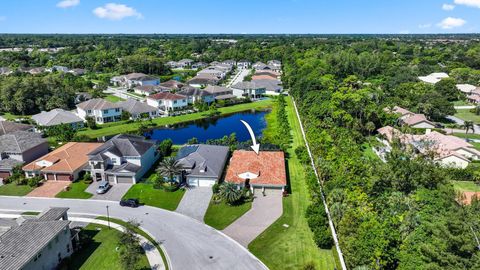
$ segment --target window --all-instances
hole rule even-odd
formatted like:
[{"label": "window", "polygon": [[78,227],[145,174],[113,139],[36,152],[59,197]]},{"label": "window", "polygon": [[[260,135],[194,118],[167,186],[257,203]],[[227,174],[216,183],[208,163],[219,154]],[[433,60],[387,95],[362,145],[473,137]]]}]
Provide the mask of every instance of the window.
[{"label": "window", "polygon": [[117,159],[115,158],[111,158],[112,163],[116,163],[117,161]]},{"label": "window", "polygon": [[70,252],[70,245],[68,243],[66,247],[67,248],[67,252]]},{"label": "window", "polygon": [[120,110],[121,109],[117,108],[116,107],[115,112],[120,112]]},{"label": "window", "polygon": [[173,104],[177,104],[177,100],[176,99],[173,103]]},{"label": "window", "polygon": [[91,114],[92,111],[91,110],[87,110],[87,113],[90,114]]},{"label": "window", "polygon": [[104,115],[105,114],[108,114],[109,110],[103,110]]}]

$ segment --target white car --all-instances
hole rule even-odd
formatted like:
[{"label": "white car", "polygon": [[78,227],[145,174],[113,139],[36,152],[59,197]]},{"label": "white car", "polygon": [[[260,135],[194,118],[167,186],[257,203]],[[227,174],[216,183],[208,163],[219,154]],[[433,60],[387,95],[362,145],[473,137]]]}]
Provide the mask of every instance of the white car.
[{"label": "white car", "polygon": [[101,181],[98,188],[97,187],[96,193],[98,194],[102,194],[106,193],[111,186],[109,182],[107,181]]}]

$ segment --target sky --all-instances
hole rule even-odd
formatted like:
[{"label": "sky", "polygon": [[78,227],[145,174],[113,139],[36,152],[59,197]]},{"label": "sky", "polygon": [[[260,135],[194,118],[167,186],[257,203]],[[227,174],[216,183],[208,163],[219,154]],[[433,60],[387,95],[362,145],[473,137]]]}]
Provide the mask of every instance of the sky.
[{"label": "sky", "polygon": [[0,33],[112,33],[223,34],[350,34],[358,33],[368,34],[465,33],[480,33],[480,0],[105,0],[0,0]]}]

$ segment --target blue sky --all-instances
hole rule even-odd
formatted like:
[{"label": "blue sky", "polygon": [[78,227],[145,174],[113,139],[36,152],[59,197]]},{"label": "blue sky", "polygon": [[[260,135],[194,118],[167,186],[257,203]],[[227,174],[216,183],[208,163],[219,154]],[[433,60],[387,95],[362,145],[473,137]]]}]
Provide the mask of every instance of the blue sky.
[{"label": "blue sky", "polygon": [[106,0],[0,0],[0,33],[244,33],[248,34],[263,33],[463,33],[480,32],[480,0],[298,0]]}]

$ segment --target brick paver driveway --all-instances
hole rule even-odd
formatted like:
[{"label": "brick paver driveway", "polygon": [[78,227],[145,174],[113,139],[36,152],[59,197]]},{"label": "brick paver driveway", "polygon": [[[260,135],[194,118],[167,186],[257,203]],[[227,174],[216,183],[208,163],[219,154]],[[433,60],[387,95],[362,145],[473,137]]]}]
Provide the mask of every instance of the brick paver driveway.
[{"label": "brick paver driveway", "polygon": [[36,188],[28,194],[25,196],[32,197],[45,197],[54,198],[59,192],[63,191],[65,187],[69,186],[71,182],[69,181],[56,181],[51,180],[44,182],[41,186]]},{"label": "brick paver driveway", "polygon": [[191,187],[193,188],[188,188],[177,208],[176,211],[177,212],[193,218],[202,222],[209,205],[213,192],[211,187]]},{"label": "brick paver driveway", "polygon": [[281,216],[283,212],[282,197],[282,190],[268,190],[267,188],[265,196],[263,196],[261,190],[255,190],[255,198],[252,204],[252,208],[240,218],[223,230],[223,232],[234,239],[245,247],[266,229]]}]

